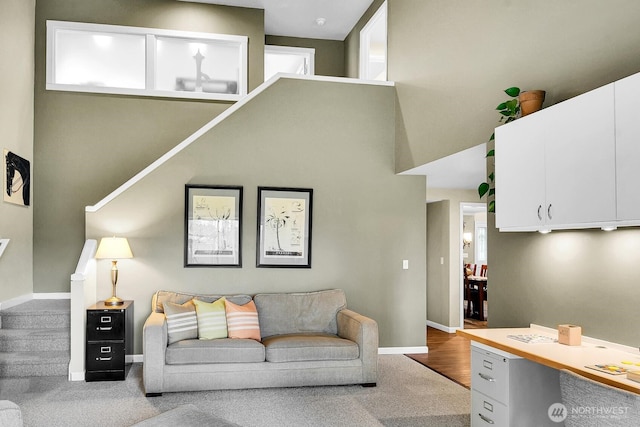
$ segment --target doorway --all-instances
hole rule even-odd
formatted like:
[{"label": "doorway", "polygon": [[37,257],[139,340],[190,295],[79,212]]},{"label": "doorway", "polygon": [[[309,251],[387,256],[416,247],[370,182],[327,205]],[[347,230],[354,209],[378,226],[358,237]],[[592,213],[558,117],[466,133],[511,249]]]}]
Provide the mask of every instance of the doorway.
[{"label": "doorway", "polygon": [[315,49],[284,46],[265,45],[264,54],[264,81],[266,81],[278,73],[282,73],[302,75],[315,75]]},{"label": "doorway", "polygon": [[487,232],[487,218],[486,203],[460,203],[460,210],[460,241],[460,266],[462,270],[460,287],[461,291],[460,309],[461,317],[460,324],[465,328],[486,328],[489,312],[488,285],[487,277],[488,273]]},{"label": "doorway", "polygon": [[385,1],[360,32],[360,60],[359,79],[387,81],[387,2]]}]

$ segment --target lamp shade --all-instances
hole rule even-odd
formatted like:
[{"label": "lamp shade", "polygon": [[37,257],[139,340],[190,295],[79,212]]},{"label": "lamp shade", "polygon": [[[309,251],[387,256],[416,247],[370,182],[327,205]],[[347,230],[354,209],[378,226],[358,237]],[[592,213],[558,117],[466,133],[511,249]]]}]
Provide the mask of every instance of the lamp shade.
[{"label": "lamp shade", "polygon": [[127,239],[122,237],[106,237],[101,239],[99,246],[96,253],[95,258],[100,259],[110,259],[114,260],[116,259],[133,258],[133,255],[129,245]]}]

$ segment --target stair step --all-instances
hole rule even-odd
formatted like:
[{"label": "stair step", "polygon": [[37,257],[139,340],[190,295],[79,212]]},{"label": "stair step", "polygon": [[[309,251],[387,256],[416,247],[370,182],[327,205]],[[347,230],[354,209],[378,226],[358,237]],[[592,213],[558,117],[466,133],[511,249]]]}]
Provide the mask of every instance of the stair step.
[{"label": "stair step", "polygon": [[34,299],[22,304],[0,311],[2,329],[23,329],[70,328],[70,300],[66,299],[62,300],[44,300]]},{"label": "stair step", "polygon": [[70,332],[69,328],[42,328],[40,329],[0,329],[0,352],[46,351],[70,351]]},{"label": "stair step", "polygon": [[70,351],[55,351],[31,352],[4,352],[0,353],[0,377],[27,377],[36,376],[40,377],[45,376],[67,376],[70,357]]}]

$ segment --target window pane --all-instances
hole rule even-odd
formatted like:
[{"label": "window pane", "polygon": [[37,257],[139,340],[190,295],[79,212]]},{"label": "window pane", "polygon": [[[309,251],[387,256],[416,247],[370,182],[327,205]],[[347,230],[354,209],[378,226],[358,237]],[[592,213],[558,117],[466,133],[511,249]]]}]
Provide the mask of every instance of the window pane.
[{"label": "window pane", "polygon": [[157,37],[157,56],[155,82],[155,89],[160,90],[235,94],[239,93],[239,72],[240,44],[231,42],[200,40],[195,40],[167,37]]},{"label": "window pane", "polygon": [[300,55],[285,53],[274,53],[270,52],[265,54],[265,81],[267,80],[279,72],[293,74],[304,75],[308,74],[306,64],[307,62],[305,57]]},{"label": "window pane", "polygon": [[482,263],[486,263],[487,259],[487,229],[485,225],[481,227],[476,227],[476,259]]},{"label": "window pane", "polygon": [[145,36],[67,30],[57,30],[55,38],[55,83],[60,84],[139,89],[145,89]]}]

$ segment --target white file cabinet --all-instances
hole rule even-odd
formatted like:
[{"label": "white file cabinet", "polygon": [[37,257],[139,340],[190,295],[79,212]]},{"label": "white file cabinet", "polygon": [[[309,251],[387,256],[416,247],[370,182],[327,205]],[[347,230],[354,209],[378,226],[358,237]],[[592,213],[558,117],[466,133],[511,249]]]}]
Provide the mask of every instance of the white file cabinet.
[{"label": "white file cabinet", "polygon": [[505,427],[509,426],[525,427],[558,426],[548,416],[549,408],[552,404],[561,402],[559,375],[557,370],[536,363],[474,341],[472,341],[471,354],[472,379],[471,384],[472,400],[471,427]]}]

